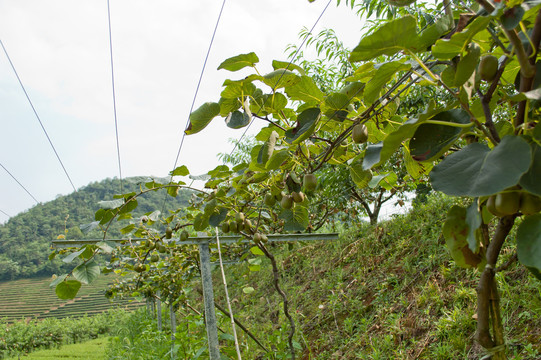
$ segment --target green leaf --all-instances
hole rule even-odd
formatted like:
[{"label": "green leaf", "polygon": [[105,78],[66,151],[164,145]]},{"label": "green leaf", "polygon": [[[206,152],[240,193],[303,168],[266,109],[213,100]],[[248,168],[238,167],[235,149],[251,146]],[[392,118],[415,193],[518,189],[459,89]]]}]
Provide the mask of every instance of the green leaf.
[{"label": "green leaf", "polygon": [[285,91],[291,100],[297,100],[312,104],[319,103],[323,101],[325,96],[324,94],[315,83],[311,77],[305,76],[300,77],[300,81],[293,86],[286,88]]},{"label": "green leaf", "polygon": [[356,185],[360,188],[365,188],[369,184],[372,179],[372,174],[370,170],[364,170],[361,162],[354,162],[350,167],[350,174],[351,178]]},{"label": "green leaf", "polygon": [[[252,287],[248,286],[242,289],[243,293],[248,294],[250,294],[254,292],[256,290]],[[234,338],[233,339],[234,341]]]},{"label": "green leaf", "polygon": [[207,102],[202,105],[196,110],[191,113],[189,119],[189,125],[185,132],[188,135],[194,134],[204,129],[212,120],[212,119],[220,114],[220,104],[211,102]]},{"label": "green leaf", "polygon": [[318,122],[321,117],[321,112],[319,108],[310,108],[303,111],[297,118],[297,127],[286,131],[286,142],[293,144],[297,144],[303,141],[313,134],[316,128]]},{"label": "green leaf", "polygon": [[[458,139],[461,134],[469,128],[464,128],[435,124],[421,124],[416,130],[412,138],[409,143],[410,153],[413,159],[420,161],[430,161],[440,157],[443,153],[447,151],[454,142]],[[453,109],[439,113],[429,120],[434,120],[458,124],[470,124],[470,115],[462,109]]]},{"label": "green leaf", "polygon": [[95,221],[90,223],[81,225],[80,226],[81,231],[86,234],[87,233],[95,229],[99,226],[99,221]]},{"label": "green leaf", "polygon": [[263,78],[263,82],[274,90],[282,88],[290,87],[296,84],[301,81],[301,77],[289,70],[279,69],[267,74]]},{"label": "green leaf", "polygon": [[259,61],[257,55],[253,52],[246,54],[241,54],[227,59],[220,64],[217,70],[223,69],[228,70],[234,72],[249,66],[254,67]]},{"label": "green leaf", "polygon": [[425,118],[421,118],[417,119],[410,119],[405,122],[396,130],[390,133],[383,141],[376,144],[370,144],[367,146],[363,164],[363,168],[367,170],[380,165],[387,161],[402,144],[402,142],[412,137],[417,127],[424,122]]},{"label": "green leaf", "polygon": [[442,35],[451,30],[451,24],[450,20],[448,16],[441,16],[435,23],[429,26],[420,34],[418,42],[416,46],[417,50],[423,51],[435,43],[436,41],[442,37]]},{"label": "green leaf", "polygon": [[79,265],[73,271],[73,276],[80,282],[84,284],[89,284],[99,277],[100,273],[100,268],[98,264],[93,260]]},{"label": "green leaf", "polygon": [[103,253],[109,254],[112,253],[112,252],[116,246],[115,247],[114,243],[106,241],[101,241],[95,244],[100,249],[101,249]]},{"label": "green leaf", "polygon": [[285,209],[280,213],[279,217],[285,220],[284,229],[286,231],[304,231],[308,227],[309,223],[309,216],[307,208],[303,206],[299,206],[298,204],[291,209]]},{"label": "green leaf", "polygon": [[478,253],[480,248],[481,238],[480,227],[482,223],[482,219],[481,214],[479,211],[478,203],[478,199],[474,199],[476,200],[467,208],[466,217],[466,223],[469,229],[467,239],[470,250],[474,253]]},{"label": "green leaf", "polygon": [[98,202],[98,206],[102,209],[114,209],[118,208],[123,205],[124,205],[124,199],[114,199],[116,200],[104,201],[100,201]]},{"label": "green leaf", "polygon": [[346,95],[348,101],[360,101],[362,98],[365,86],[365,84],[361,82],[356,81],[348,84],[342,88],[339,92],[342,94]]},{"label": "green leaf", "polygon": [[251,120],[251,116],[244,112],[236,111],[232,112],[234,113],[229,114],[225,120],[226,125],[230,128],[237,129],[247,126],[250,122]]},{"label": "green leaf", "polygon": [[265,165],[266,169],[269,170],[275,170],[279,168],[290,156],[289,151],[287,150],[279,150],[281,151],[274,152]]},{"label": "green leaf", "polygon": [[64,274],[57,277],[51,282],[49,286],[52,287],[56,287],[59,283],[64,281],[67,278],[68,274]]},{"label": "green leaf", "polygon": [[514,95],[510,100],[514,102],[518,102],[526,100],[541,100],[541,88],[540,88],[526,92],[524,92]]},{"label": "green leaf", "polygon": [[391,190],[396,184],[398,178],[395,172],[387,172],[382,174],[381,174],[374,176],[373,176],[368,185],[371,188],[375,188],[378,186],[380,186],[386,190]]},{"label": "green leaf", "polygon": [[250,248],[251,253],[257,256],[262,256],[266,255],[264,253],[259,247],[255,246]]},{"label": "green leaf", "polygon": [[479,16],[472,23],[468,25],[466,29],[461,32],[458,32],[452,35],[450,39],[439,39],[432,48],[432,55],[439,59],[445,60],[449,60],[462,53],[470,43],[474,35],[483,30],[487,27],[491,20],[491,17],[485,16]]},{"label": "green leaf", "polygon": [[225,220],[227,216],[228,210],[227,208],[220,208],[218,212],[217,213],[215,212],[210,216],[208,221],[210,226],[215,227],[219,226],[220,223]]},{"label": "green leaf", "polygon": [[468,268],[476,267],[481,269],[486,262],[483,253],[475,254],[469,247],[467,239],[467,235],[469,231],[469,227],[466,221],[467,211],[463,208],[455,205],[448,211],[447,218],[443,226],[443,235],[446,241],[447,246],[452,258],[459,267]]},{"label": "green leaf", "polygon": [[434,167],[430,174],[431,182],[434,189],[448,195],[477,197],[495,194],[509,187],[516,185],[521,177],[529,169],[531,158],[530,147],[523,139],[517,136],[507,136],[491,151],[487,146],[480,143],[472,143],[459,151],[448,156],[440,163]]},{"label": "green leaf", "polygon": [[209,217],[207,216],[203,213],[198,213],[194,219],[193,224],[194,230],[197,231],[204,231],[209,225]]},{"label": "green leaf", "polygon": [[426,175],[430,172],[433,167],[433,162],[423,162],[415,161],[410,155],[408,147],[403,147],[403,157],[405,164],[406,170],[413,180],[419,179],[421,176]]},{"label": "green leaf", "polygon": [[519,226],[517,232],[517,251],[518,259],[522,264],[528,268],[537,279],[541,280],[541,214],[538,214],[527,216]]},{"label": "green leaf", "polygon": [[403,50],[411,48],[418,44],[419,38],[417,34],[417,26],[416,19],[412,16],[408,15],[388,22],[383,25],[371,34],[364,37],[351,53],[349,60],[352,62],[365,61],[375,58],[381,55],[386,55],[391,56]]},{"label": "green leaf", "polygon": [[226,87],[221,94],[221,98],[226,99],[242,99],[247,96],[253,95],[256,91],[256,87],[253,83],[246,81],[227,81],[223,83]]},{"label": "green leaf", "polygon": [[63,281],[59,283],[56,287],[55,291],[57,295],[60,299],[66,300],[75,298],[81,286],[80,282],[76,280],[66,280],[68,281]]},{"label": "green leaf", "polygon": [[242,107],[242,103],[239,98],[228,99],[226,98],[220,98],[219,102],[220,108],[219,116],[225,117],[230,113]]},{"label": "green leaf", "polygon": [[71,263],[74,259],[80,256],[86,250],[86,246],[79,250],[70,254],[63,259],[63,262],[67,263]]},{"label": "green leaf", "polygon": [[454,86],[461,86],[468,81],[476,69],[479,62],[481,51],[480,47],[476,43],[471,43],[468,49],[468,53],[461,59],[457,66],[454,81]]},{"label": "green leaf", "polygon": [[301,67],[297,65],[290,62],[279,61],[277,60],[273,60],[272,65],[274,70],[283,69],[293,70],[297,70],[301,75],[306,75],[304,69]]},{"label": "green leaf", "polygon": [[172,171],[170,173],[171,176],[185,176],[189,175],[189,171],[187,167],[184,165],[178,167]]},{"label": "green leaf", "polygon": [[[520,178],[520,185],[526,190],[531,193],[541,196],[541,147],[535,143],[531,143],[530,145],[532,157],[532,161],[530,167],[526,173]],[[541,128],[538,124],[537,128]]]},{"label": "green leaf", "polygon": [[378,68],[373,78],[366,85],[364,89],[364,98],[367,103],[371,104],[379,98],[379,95],[382,89],[392,78],[397,72],[405,70],[409,70],[412,66],[409,64],[405,64],[399,61],[394,61],[385,63]]}]

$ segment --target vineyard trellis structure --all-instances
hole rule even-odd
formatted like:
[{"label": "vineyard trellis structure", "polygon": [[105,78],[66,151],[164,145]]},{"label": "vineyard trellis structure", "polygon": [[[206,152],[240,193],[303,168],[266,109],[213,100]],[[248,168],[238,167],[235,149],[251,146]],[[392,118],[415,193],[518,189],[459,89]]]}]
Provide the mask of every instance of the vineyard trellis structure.
[{"label": "vineyard trellis structure", "polygon": [[[217,323],[215,309],[214,293],[212,281],[210,254],[210,243],[216,243],[216,236],[199,236],[192,237],[185,241],[173,240],[178,246],[191,245],[198,245],[200,260],[201,279],[204,302],[204,310],[210,360],[219,360],[220,358]],[[299,233],[297,234],[276,234],[268,235],[268,242],[287,242],[310,241],[329,241],[338,239],[338,233]],[[61,239],[50,242],[52,247],[57,249],[64,248],[79,247],[96,244],[104,239],[91,239],[71,240]],[[243,243],[251,242],[252,240],[239,236],[220,236],[219,240],[220,244]],[[128,239],[107,239],[106,241],[121,246],[126,246],[130,244]],[[145,239],[132,239],[136,241],[140,241]]]}]

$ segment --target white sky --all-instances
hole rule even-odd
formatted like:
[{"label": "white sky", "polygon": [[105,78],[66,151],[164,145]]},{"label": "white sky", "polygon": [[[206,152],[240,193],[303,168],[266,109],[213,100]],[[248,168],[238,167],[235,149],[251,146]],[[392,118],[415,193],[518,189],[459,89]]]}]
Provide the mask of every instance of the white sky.
[{"label": "white sky", "polygon": [[[114,123],[106,0],[0,0],[0,36],[36,109],[76,188],[110,177],[119,177]],[[173,166],[203,63],[221,6],[222,0],[111,0],[111,13],[117,110],[122,172],[123,177],[139,175],[166,176]],[[301,44],[297,34],[304,26],[310,29],[327,4],[327,0],[320,0],[311,4],[306,0],[227,0],[194,109],[207,101],[218,101],[222,83],[227,78],[237,79],[246,75],[216,69],[221,62],[231,56],[254,51],[260,59],[259,72],[270,72],[272,59],[287,61],[284,51],[288,44]],[[41,202],[52,200],[58,194],[67,194],[73,191],[42,130],[4,54],[0,48],[0,162]],[[206,129],[197,134],[186,137],[178,165],[186,164],[192,174],[203,174],[220,163],[215,154],[232,151],[232,147],[227,140],[240,137],[243,131],[227,129],[222,119],[217,118]],[[314,32],[318,33],[324,28],[333,28],[347,47],[352,48],[359,42],[361,23],[354,12],[344,5],[337,7],[333,0]],[[12,216],[34,205],[34,200],[0,167],[0,210]],[[9,218],[0,211],[0,224]]]}]

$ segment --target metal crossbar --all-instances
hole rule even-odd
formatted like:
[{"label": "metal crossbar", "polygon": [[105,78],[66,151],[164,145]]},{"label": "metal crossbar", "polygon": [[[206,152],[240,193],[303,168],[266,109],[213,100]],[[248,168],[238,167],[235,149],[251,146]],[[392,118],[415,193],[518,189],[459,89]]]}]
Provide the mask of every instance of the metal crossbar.
[{"label": "metal crossbar", "polygon": [[[204,302],[206,327],[207,333],[210,360],[219,360],[220,356],[214,300],[214,295],[211,270],[210,253],[209,245],[216,242],[216,237],[212,236],[197,236],[184,241],[176,239],[169,241],[181,246],[186,245],[198,245],[201,265],[201,278]],[[327,233],[319,234],[275,234],[267,236],[269,242],[319,241],[338,240],[338,233]],[[78,247],[95,244],[102,241],[111,242],[123,246],[128,246],[136,242],[142,241],[147,239],[85,239],[81,240],[53,240],[50,245],[54,248],[63,248]],[[220,237],[220,243],[247,243],[253,241],[240,235],[236,236],[226,236]]]}]

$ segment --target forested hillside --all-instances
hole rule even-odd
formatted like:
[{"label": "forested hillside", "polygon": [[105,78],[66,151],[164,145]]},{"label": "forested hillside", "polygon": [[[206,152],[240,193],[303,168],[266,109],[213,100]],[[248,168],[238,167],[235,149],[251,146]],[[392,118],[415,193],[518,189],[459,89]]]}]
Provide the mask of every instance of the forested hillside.
[{"label": "forested hillside", "polygon": [[[94,221],[94,214],[99,207],[98,202],[102,200],[111,200],[120,189],[120,179],[106,179],[99,182],[92,183],[82,188],[78,192],[63,196],[59,196],[55,200],[45,203],[41,203],[28,210],[9,219],[7,223],[0,226],[0,280],[6,280],[27,277],[48,275],[59,272],[64,264],[59,260],[49,261],[47,257],[50,251],[50,241],[54,239],[61,234],[65,234],[67,239],[92,238],[100,234],[96,231],[85,235],[78,226]],[[144,196],[138,198],[139,205],[136,216],[158,209],[162,209],[164,199],[163,194],[151,191]],[[164,209],[176,209],[187,204],[190,195],[190,191],[181,191],[176,198],[168,197]],[[139,186],[135,178],[124,182],[124,192],[137,190]],[[119,232],[113,230],[108,236],[119,236]]]}]

